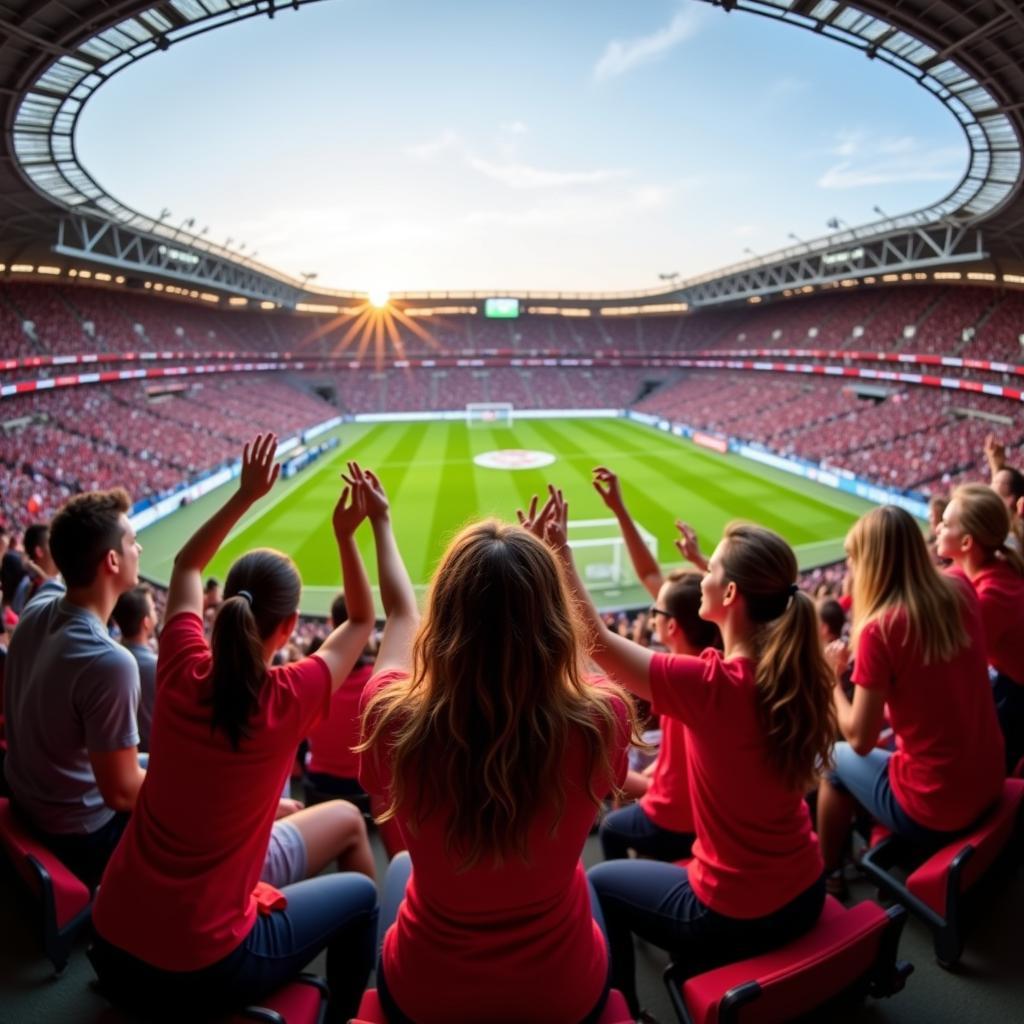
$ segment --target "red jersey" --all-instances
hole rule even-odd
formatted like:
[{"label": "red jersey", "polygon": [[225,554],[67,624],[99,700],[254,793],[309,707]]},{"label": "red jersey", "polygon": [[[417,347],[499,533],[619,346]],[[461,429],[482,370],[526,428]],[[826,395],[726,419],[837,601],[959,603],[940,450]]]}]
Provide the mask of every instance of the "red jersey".
[{"label": "red jersey", "polygon": [[823,863],[802,790],[784,781],[773,764],[760,721],[754,663],[745,658],[725,659],[719,651],[710,648],[697,656],[654,654],[649,670],[654,703],[667,715],[680,719],[687,726],[687,753],[696,838],[688,878],[696,896],[716,913],[739,919],[761,918],[779,909],[810,887],[823,873]]},{"label": "red jersey", "polygon": [[352,749],[360,740],[360,699],[363,689],[373,673],[373,664],[367,664],[356,667],[335,692],[331,700],[329,715],[312,729],[308,737],[310,752],[307,767],[309,771],[324,774],[343,779],[354,779],[358,776],[359,759]]},{"label": "red jersey", "polygon": [[262,867],[280,795],[299,742],[328,707],[332,681],[325,661],[315,656],[269,670],[255,714],[249,719],[250,735],[235,752],[223,732],[211,730],[209,705],[211,657],[200,617],[188,612],[173,616],[162,632],[157,670],[157,695],[152,726],[150,766],[129,824],[106,869],[92,913],[96,930],[107,942],[164,971],[190,971],[206,967],[237,949],[252,928],[257,913],[253,895]]},{"label": "red jersey", "polygon": [[[996,560],[987,566],[970,582],[978,596],[984,629],[988,663],[996,670],[1020,685],[1024,685],[1024,579],[1002,560]],[[960,569],[954,569],[950,573],[968,579]]]},{"label": "red jersey", "polygon": [[965,600],[964,624],[971,642],[949,661],[925,665],[918,641],[908,635],[907,617],[902,608],[864,626],[858,641],[852,682],[884,693],[898,743],[889,763],[889,782],[902,809],[919,825],[939,831],[953,831],[968,827],[999,796],[1005,772],[1004,747],[988,677],[984,636],[978,600],[970,586],[959,586]]},{"label": "red jersey", "polygon": [[[413,831],[405,826],[410,811],[400,806],[397,821],[414,867],[395,923],[385,935],[382,959],[388,990],[404,1013],[422,1024],[469,1022],[564,1022],[582,1019],[596,1005],[608,973],[605,939],[592,917],[587,883],[580,856],[596,812],[588,794],[584,742],[577,732],[566,743],[560,776],[565,787],[565,807],[555,835],[551,834],[554,809],[540,792],[528,842],[529,862],[512,855],[499,865],[487,859],[464,871],[448,857],[444,844],[448,813],[443,806]],[[614,777],[595,779],[595,791],[602,794],[625,780],[627,764],[628,727],[625,704],[616,697],[613,702],[619,726],[610,754]],[[369,793],[384,795],[391,775],[383,757],[390,745],[385,734],[373,750],[361,755],[360,782]],[[379,689],[402,675],[387,671],[373,678],[364,692],[363,705]]]},{"label": "red jersey", "polygon": [[639,801],[639,805],[650,820],[658,827],[675,832],[692,834],[694,830],[694,817],[690,795],[687,750],[686,726],[656,705],[654,709],[661,719],[662,738],[649,788]]}]

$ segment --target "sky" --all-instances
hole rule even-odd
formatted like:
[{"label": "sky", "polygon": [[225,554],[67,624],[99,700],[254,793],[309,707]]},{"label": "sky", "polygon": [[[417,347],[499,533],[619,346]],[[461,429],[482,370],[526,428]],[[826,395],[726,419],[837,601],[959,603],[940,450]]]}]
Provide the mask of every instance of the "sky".
[{"label": "sky", "polygon": [[960,126],[936,99],[885,63],[801,29],[687,0],[327,0],[214,31],[156,54],[118,74],[92,98],[81,118],[76,146],[82,163],[110,194],[153,217],[168,208],[170,225],[192,218],[211,240],[232,245],[293,276],[316,272],[316,284],[330,288],[404,290],[626,290],[656,287],[661,274],[696,275],[824,233],[830,217],[854,225],[919,207],[943,197],[962,177],[968,152]]}]

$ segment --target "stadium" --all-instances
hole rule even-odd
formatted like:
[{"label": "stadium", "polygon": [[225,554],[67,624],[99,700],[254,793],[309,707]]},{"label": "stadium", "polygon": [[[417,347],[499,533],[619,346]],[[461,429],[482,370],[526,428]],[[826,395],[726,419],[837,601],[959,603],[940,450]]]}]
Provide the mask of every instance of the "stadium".
[{"label": "stadium", "polygon": [[[281,477],[231,522],[201,568],[222,582],[237,559],[255,547],[288,551],[301,574],[300,617],[285,640],[298,658],[327,635],[330,604],[341,588],[336,500],[353,460],[375,472],[388,495],[391,528],[420,608],[453,537],[482,518],[512,522],[554,483],[571,508],[564,540],[594,609],[614,631],[657,644],[661,610],[637,564],[652,566],[658,580],[681,564],[688,523],[709,555],[730,521],[748,519],[779,534],[797,558],[793,593],[839,598],[850,529],[880,506],[902,509],[929,533],[932,500],[1015,471],[1024,440],[1024,13],[1014,0],[687,0],[710,17],[814,34],[824,48],[857,55],[921,88],[957,126],[965,166],[954,188],[930,205],[863,223],[830,222],[830,233],[687,276],[666,273],[657,288],[581,291],[502,288],[390,291],[322,287],[317,273],[289,274],[162,211],[133,209],[92,176],[81,155],[80,127],[95,93],[143,60],[230,34],[254,19],[301,18],[312,0],[172,0],[168,3],[10,0],[0,14],[0,519],[6,547],[31,554],[29,527],[50,523],[74,496],[123,486],[131,497],[127,517],[142,547],[138,575],[152,585],[158,613],[175,597],[176,558],[235,490],[253,479],[243,449],[258,433],[274,432]],[[1012,778],[966,837],[917,889],[881,857],[845,874],[847,914],[781,948],[754,973],[660,976],[670,958],[655,938],[636,947],[636,995],[652,1021],[834,1019],[838,1021],[1012,1021],[1023,1006],[1018,811],[1024,790]],[[86,954],[94,893],[56,860],[41,866],[38,837],[14,813],[5,787],[0,812],[6,861],[0,879],[0,1022],[151,1020],[145,1011],[113,1009]],[[379,630],[394,594],[375,523],[350,538],[366,568]],[[328,1011],[310,990],[258,1001],[294,1024]],[[634,544],[593,475],[599,465],[617,473],[635,530]],[[15,593],[37,566],[8,579],[5,554],[3,652],[17,640]],[[396,839],[369,823],[369,847],[382,880]],[[635,1014],[610,998],[599,1020],[623,1023]],[[594,833],[581,851],[588,869],[603,859]],[[321,943],[307,970],[332,980]],[[357,1020],[386,1020],[383,1008],[364,1002]],[[1009,503],[1008,524],[1017,530],[1024,507]],[[3,749],[18,742],[9,710]],[[435,980],[434,1000],[445,1006],[447,982]],[[540,999],[534,1020],[556,1020]],[[306,800],[300,771],[290,793]]]}]

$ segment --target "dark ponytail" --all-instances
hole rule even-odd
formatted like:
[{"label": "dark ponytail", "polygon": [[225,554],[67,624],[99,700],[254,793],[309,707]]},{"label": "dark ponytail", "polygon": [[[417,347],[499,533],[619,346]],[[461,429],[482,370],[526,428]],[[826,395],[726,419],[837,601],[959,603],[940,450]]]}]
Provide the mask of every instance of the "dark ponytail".
[{"label": "dark ponytail", "polygon": [[281,623],[296,611],[301,593],[301,580],[294,564],[287,556],[269,549],[258,549],[248,553],[233,564],[225,584],[225,599],[219,607],[214,621],[211,644],[213,664],[211,674],[212,729],[222,731],[227,737],[233,749],[237,750],[242,739],[249,736],[249,720],[258,708],[260,693],[266,674],[263,643]]}]

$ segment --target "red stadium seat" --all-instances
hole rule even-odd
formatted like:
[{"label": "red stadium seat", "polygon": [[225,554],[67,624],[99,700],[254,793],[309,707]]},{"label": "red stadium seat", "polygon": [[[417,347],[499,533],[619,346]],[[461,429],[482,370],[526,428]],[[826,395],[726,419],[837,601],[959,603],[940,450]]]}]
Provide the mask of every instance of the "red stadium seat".
[{"label": "red stadium seat", "polygon": [[[612,989],[609,995],[603,1012],[596,1024],[634,1024],[624,996],[617,990]],[[352,1019],[348,1024],[388,1024],[375,989],[370,989],[365,992],[360,1005],[358,1017]]]},{"label": "red stadium seat", "polygon": [[818,923],[807,933],[779,949],[686,978],[674,963],[665,971],[665,981],[679,1019],[686,1024],[780,1024],[806,1014],[843,995],[859,996],[867,992],[876,996],[888,996],[901,990],[913,966],[896,960],[899,939],[906,916],[904,908],[894,907],[887,911],[869,900],[849,909],[828,896]]},{"label": "red stadium seat", "polygon": [[41,904],[43,945],[47,956],[59,974],[66,966],[71,942],[75,933],[88,919],[91,908],[91,895],[88,887],[69,870],[55,855],[33,836],[15,814],[9,799],[0,798],[0,842],[15,870]]},{"label": "red stadium seat", "polygon": [[230,1024],[241,1024],[248,1021],[262,1021],[268,1024],[322,1024],[326,1014],[329,992],[326,984],[320,977],[304,974],[270,996],[260,1006],[250,1006],[233,1017]]},{"label": "red stadium seat", "polygon": [[[990,813],[970,831],[921,861],[914,862],[914,848],[896,836],[889,836],[866,852],[861,862],[861,869],[884,891],[890,894],[924,921],[933,930],[936,957],[941,966],[950,967],[958,961],[963,949],[963,898],[1014,845],[1021,806],[1024,801],[1024,779],[1006,779],[1000,800]],[[909,871],[904,883],[891,872],[894,866]]]}]

